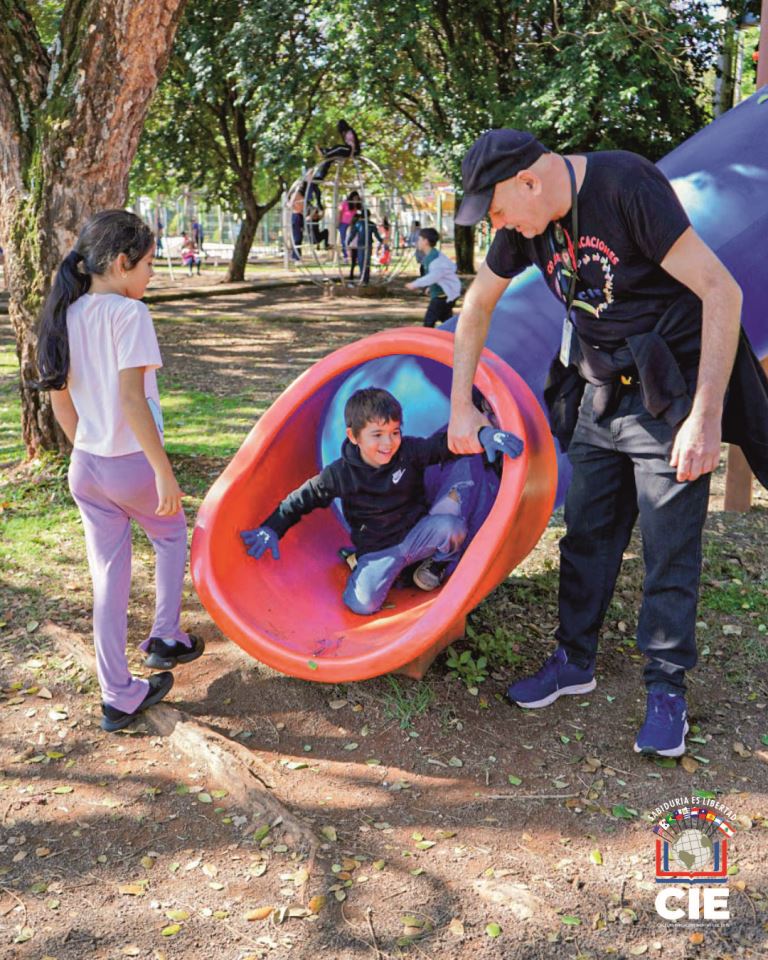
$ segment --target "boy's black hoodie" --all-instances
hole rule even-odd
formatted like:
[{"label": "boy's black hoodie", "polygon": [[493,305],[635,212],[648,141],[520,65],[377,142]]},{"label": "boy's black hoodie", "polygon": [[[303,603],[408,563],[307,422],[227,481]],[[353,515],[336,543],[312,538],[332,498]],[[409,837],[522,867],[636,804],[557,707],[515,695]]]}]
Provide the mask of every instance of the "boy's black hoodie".
[{"label": "boy's black hoodie", "polygon": [[378,468],[370,466],[362,460],[358,446],[346,439],[342,446],[342,456],[287,496],[278,507],[262,524],[271,528],[280,537],[304,515],[319,507],[328,507],[336,497],[340,497],[344,515],[351,528],[351,539],[359,555],[388,548],[400,542],[429,509],[424,486],[424,473],[427,466],[455,458],[448,448],[446,431],[427,438],[403,437],[398,451],[389,463]]}]

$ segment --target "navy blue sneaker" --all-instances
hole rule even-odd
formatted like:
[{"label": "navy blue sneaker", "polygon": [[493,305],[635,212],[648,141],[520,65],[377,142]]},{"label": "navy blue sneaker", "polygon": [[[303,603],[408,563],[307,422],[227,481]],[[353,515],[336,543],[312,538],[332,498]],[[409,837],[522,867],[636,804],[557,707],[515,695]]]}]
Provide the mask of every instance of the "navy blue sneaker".
[{"label": "navy blue sneaker", "polygon": [[638,734],[634,747],[634,751],[646,755],[657,755],[667,757],[679,757],[685,752],[685,737],[689,729],[687,718],[687,707],[685,697],[681,695],[671,694],[663,690],[650,689],[647,695],[646,718]]},{"label": "navy blue sneaker", "polygon": [[534,675],[518,681],[507,688],[507,696],[510,701],[526,708],[540,708],[550,705],[562,695],[575,695],[588,693],[595,688],[594,667],[585,669],[569,662],[565,648],[558,646],[554,653],[547,659],[541,669]]}]

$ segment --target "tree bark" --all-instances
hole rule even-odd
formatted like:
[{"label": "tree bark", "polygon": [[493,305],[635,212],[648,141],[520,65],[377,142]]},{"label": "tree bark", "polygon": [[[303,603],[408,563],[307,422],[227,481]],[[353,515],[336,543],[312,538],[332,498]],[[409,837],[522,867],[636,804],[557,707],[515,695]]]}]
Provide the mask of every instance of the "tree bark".
[{"label": "tree bark", "polygon": [[9,294],[9,311],[19,360],[23,439],[30,458],[43,450],[64,450],[67,442],[55,422],[48,395],[35,389],[38,314],[59,261],[72,245],[83,222],[96,211],[125,204],[128,176],[151,98],[168,58],[185,0],[67,0],[51,59],[43,46],[24,3],[0,0],[0,241],[5,249]]},{"label": "tree bark", "polygon": [[279,188],[266,204],[258,204],[254,196],[253,181],[252,176],[249,182],[243,185],[239,192],[245,213],[245,217],[236,241],[232,258],[224,282],[244,281],[248,257],[259,225],[264,216],[277,202],[283,193]]},{"label": "tree bark", "polygon": [[263,209],[250,202],[245,205],[245,216],[236,240],[232,256],[224,282],[241,281],[245,279],[245,270],[248,258],[258,226],[263,216]]}]

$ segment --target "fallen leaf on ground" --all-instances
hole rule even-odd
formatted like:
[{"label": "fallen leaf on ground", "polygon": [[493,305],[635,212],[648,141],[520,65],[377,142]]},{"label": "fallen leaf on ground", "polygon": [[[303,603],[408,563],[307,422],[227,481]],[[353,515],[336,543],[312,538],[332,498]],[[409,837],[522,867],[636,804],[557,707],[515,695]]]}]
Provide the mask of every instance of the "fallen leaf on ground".
[{"label": "fallen leaf on ground", "polygon": [[121,895],[138,896],[143,896],[146,892],[144,884],[134,883],[128,883],[126,884],[122,884],[118,886],[118,891]]},{"label": "fallen leaf on ground", "polygon": [[262,906],[247,912],[244,918],[249,921],[261,921],[267,919],[274,910],[274,906]]}]

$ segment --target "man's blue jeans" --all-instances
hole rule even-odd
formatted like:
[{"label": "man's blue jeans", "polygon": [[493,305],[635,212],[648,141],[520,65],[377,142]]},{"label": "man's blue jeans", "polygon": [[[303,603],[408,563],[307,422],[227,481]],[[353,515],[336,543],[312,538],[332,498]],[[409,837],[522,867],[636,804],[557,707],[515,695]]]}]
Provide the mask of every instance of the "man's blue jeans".
[{"label": "man's blue jeans", "polygon": [[556,635],[572,662],[586,668],[594,663],[600,631],[635,521],[639,518],[645,567],[643,597],[638,619],[637,646],[646,658],[644,677],[646,685],[678,694],[685,690],[684,673],[695,666],[697,659],[695,628],[701,561],[702,530],[707,514],[710,474],[691,482],[678,482],[669,461],[676,429],[653,417],[643,407],[637,387],[624,389],[617,411],[596,424],[592,417],[593,386],[587,385],[568,455],[574,470],[565,505],[566,534],[560,542],[559,628]]}]

